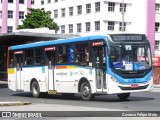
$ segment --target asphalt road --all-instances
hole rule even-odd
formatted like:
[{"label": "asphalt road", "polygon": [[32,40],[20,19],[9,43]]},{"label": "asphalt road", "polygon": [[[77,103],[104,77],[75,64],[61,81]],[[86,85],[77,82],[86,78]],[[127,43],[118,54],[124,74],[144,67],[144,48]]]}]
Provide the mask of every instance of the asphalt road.
[{"label": "asphalt road", "polygon": [[[82,101],[80,95],[76,95],[75,97],[71,98],[65,98],[60,95],[49,96],[46,98],[33,98],[31,94],[32,93],[14,92],[12,91],[7,88],[0,88],[0,102],[9,101],[25,101],[30,102],[35,105],[38,105],[43,104],[45,108],[45,104],[46,105],[48,105],[49,107],[49,109],[46,108],[47,109],[43,108],[42,110],[50,110],[48,111],[59,110],[65,111],[70,110],[67,108],[63,108],[63,106],[70,106],[71,111],[75,109],[71,109],[72,107],[77,108],[74,110],[81,110],[83,106],[84,107],[93,110],[91,109],[104,110],[111,110],[115,111],[119,110],[130,111],[160,111],[160,92],[150,92],[132,93],[128,100],[119,100],[116,95],[108,95],[96,96],[94,100],[92,101]],[[58,109],[50,107],[50,106],[57,105],[61,106],[61,110],[60,108]],[[0,110],[6,109],[1,107]],[[30,110],[29,108],[25,110]],[[39,107],[38,110],[41,110]]]}]

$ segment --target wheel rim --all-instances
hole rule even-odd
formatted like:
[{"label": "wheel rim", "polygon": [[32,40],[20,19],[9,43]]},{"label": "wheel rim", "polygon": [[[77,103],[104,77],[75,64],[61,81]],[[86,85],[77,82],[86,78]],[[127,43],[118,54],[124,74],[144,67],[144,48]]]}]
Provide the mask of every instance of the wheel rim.
[{"label": "wheel rim", "polygon": [[89,95],[90,91],[88,86],[84,86],[83,90],[82,94],[83,92],[83,96],[87,97]]},{"label": "wheel rim", "polygon": [[39,85],[34,84],[33,90],[34,94],[38,94],[39,91],[38,86]]}]

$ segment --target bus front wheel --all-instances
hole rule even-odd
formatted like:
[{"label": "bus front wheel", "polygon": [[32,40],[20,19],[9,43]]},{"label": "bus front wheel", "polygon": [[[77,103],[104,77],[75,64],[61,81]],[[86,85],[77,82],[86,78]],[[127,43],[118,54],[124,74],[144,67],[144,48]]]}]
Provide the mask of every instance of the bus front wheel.
[{"label": "bus front wheel", "polygon": [[118,98],[123,100],[127,99],[130,95],[130,93],[119,93],[121,94],[117,94]]},{"label": "bus front wheel", "polygon": [[87,101],[95,98],[94,97],[94,96],[91,92],[91,88],[88,82],[83,82],[81,85],[81,96],[83,100]]},{"label": "bus front wheel", "polygon": [[33,97],[38,98],[40,95],[40,89],[39,85],[37,81],[34,81],[32,84],[32,93]]}]

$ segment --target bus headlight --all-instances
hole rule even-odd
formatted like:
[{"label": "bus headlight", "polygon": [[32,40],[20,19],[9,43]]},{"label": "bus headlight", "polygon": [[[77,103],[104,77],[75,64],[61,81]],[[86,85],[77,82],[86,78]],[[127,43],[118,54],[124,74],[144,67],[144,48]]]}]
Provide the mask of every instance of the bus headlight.
[{"label": "bus headlight", "polygon": [[151,76],[148,80],[148,82],[151,81],[153,81],[153,77]]},{"label": "bus headlight", "polygon": [[111,76],[110,75],[111,80],[115,82],[115,83],[119,83],[117,79]]}]

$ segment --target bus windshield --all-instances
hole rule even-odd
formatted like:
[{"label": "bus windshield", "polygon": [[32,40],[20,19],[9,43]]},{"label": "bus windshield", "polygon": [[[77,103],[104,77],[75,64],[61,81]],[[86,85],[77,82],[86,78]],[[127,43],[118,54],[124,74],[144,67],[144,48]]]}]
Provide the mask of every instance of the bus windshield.
[{"label": "bus windshield", "polygon": [[149,46],[147,45],[126,45],[128,44],[124,45],[124,44],[122,45],[114,45],[110,46],[110,56],[111,68],[115,70],[124,71],[132,71],[145,70],[150,68],[151,66],[151,54],[150,50],[151,51]]}]

